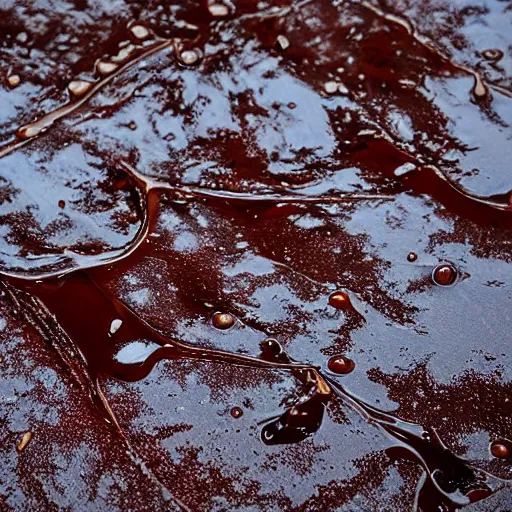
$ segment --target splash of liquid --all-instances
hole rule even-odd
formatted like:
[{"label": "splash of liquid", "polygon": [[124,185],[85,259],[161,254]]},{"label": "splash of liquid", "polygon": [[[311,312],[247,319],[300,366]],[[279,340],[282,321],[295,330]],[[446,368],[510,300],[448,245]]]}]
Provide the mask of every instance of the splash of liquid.
[{"label": "splash of liquid", "polygon": [[[84,255],[66,251],[67,267],[35,272],[2,272],[3,277],[11,284],[6,285],[13,300],[35,326],[53,345],[84,387],[97,397],[109,412],[108,403],[96,384],[97,377],[104,374],[128,381],[144,379],[160,360],[191,359],[252,368],[290,371],[306,389],[301,398],[281,415],[262,429],[262,440],[268,444],[296,443],[310,437],[321,428],[326,404],[334,395],[358,411],[366,420],[382,430],[397,443],[392,454],[418,461],[423,467],[440,500],[458,506],[483,498],[494,491],[495,485],[490,476],[468,464],[448,450],[434,432],[417,425],[403,421],[373,407],[351,394],[333,378],[325,376],[309,365],[292,361],[275,340],[265,346],[259,358],[196,346],[166,335],[152,327],[127,306],[98,285],[95,274],[108,265],[130,261],[144,252],[143,245],[156,223],[160,193],[165,192],[178,197],[245,204],[264,203],[338,203],[358,201],[391,201],[393,197],[382,195],[348,194],[336,196],[309,196],[278,191],[259,195],[206,189],[198,187],[178,187],[153,180],[139,173],[129,163],[121,161],[121,166],[135,186],[138,195],[142,217],[140,228],[132,242],[122,249],[95,255]],[[176,44],[170,40],[161,40],[155,44],[135,51],[129,60],[110,63],[98,62],[97,67],[103,78],[80,92],[75,99],[18,130],[19,141],[0,149],[1,158],[46,131],[58,121],[89,101],[104,85],[141,60]],[[508,202],[472,196],[454,185],[441,173],[432,167],[423,167],[400,177],[403,183],[418,191],[424,191],[443,202],[470,210],[477,206],[476,216],[482,213],[496,217],[511,208]],[[414,26],[398,16],[386,15],[388,21],[401,24],[409,34],[415,34]],[[475,75],[475,95],[482,96],[488,92],[479,75]]]},{"label": "splash of liquid", "polygon": [[[372,406],[351,393],[335,379],[316,370],[293,372],[306,385],[310,384],[308,393],[276,419],[266,424],[262,429],[261,436],[265,444],[286,444],[300,442],[317,432],[321,425],[326,403],[334,395],[356,411],[370,423],[383,431],[393,442],[393,447],[387,450],[389,456],[393,458],[414,460],[423,466],[427,478],[420,481],[419,494],[437,507],[445,505],[452,507],[460,507],[487,497],[500,488],[500,480],[492,475],[475,467],[449,450],[443,443],[434,430],[402,420]],[[263,350],[263,357],[272,357],[276,360],[293,362],[276,340],[272,340],[271,349]],[[429,482],[434,492],[422,492]]]}]

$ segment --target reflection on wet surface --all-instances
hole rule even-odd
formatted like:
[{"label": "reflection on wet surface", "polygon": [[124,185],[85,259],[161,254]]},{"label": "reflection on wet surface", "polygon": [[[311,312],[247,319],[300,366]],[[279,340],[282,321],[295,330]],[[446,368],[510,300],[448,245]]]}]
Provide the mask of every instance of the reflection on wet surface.
[{"label": "reflection on wet surface", "polygon": [[506,509],[510,505],[512,388],[509,305],[512,299],[512,179],[510,175],[512,105],[510,31],[511,12],[503,2],[392,1],[210,2],[108,2],[37,3],[9,0],[2,15],[0,108],[0,249],[2,293],[0,304],[1,434],[6,481],[0,480],[0,509],[82,509],[88,503],[103,509],[254,510],[401,510]]}]

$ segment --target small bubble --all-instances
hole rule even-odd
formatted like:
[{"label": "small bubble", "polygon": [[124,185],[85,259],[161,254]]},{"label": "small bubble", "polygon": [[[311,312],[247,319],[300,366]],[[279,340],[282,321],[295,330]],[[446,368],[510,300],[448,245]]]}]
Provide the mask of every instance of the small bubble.
[{"label": "small bubble", "polygon": [[324,83],[324,89],[327,94],[331,95],[335,94],[338,90],[339,85],[337,82],[333,81],[329,81]]},{"label": "small bubble", "polygon": [[493,61],[497,61],[502,59],[504,55],[503,51],[502,51],[498,49],[488,49],[483,51],[482,50],[482,55],[486,60]]},{"label": "small bubble", "polygon": [[215,17],[224,17],[228,15],[229,14],[229,10],[227,6],[223,4],[217,3],[213,3],[208,5],[208,9],[211,15]]},{"label": "small bubble", "polygon": [[347,357],[343,356],[334,356],[329,359],[328,364],[328,369],[332,372],[338,374],[346,374],[351,373],[354,369],[356,364],[352,360]]},{"label": "small bubble", "polygon": [[33,124],[26,125],[24,126],[19,128],[17,132],[18,137],[25,139],[27,139],[32,138],[40,134],[42,130],[42,127],[35,123]]},{"label": "small bubble", "polygon": [[149,31],[146,27],[142,25],[137,24],[130,27],[130,29],[131,33],[138,39],[142,40],[146,39],[149,35]]},{"label": "small bubble", "polygon": [[213,315],[212,319],[212,323],[217,329],[226,330],[232,327],[236,320],[234,316],[229,313],[224,313],[218,312]]},{"label": "small bubble", "polygon": [[474,78],[475,78],[475,82],[472,91],[473,95],[477,98],[482,98],[486,96],[488,92],[486,87],[481,77],[478,73],[475,73]]},{"label": "small bubble", "polygon": [[333,307],[340,310],[348,309],[351,305],[350,299],[347,293],[342,291],[338,291],[330,295],[329,300],[329,304]]},{"label": "small bubble", "polygon": [[28,432],[25,432],[21,438],[21,439],[17,445],[17,447],[18,451],[22,452],[31,440],[32,438],[32,434],[29,430]]},{"label": "small bubble", "polygon": [[73,95],[78,97],[83,95],[88,92],[92,85],[92,83],[82,80],[74,80],[76,81],[71,81],[68,86],[69,91],[73,94]]},{"label": "small bubble", "polygon": [[239,407],[233,407],[230,412],[231,416],[236,419],[240,418],[243,414],[243,410]]},{"label": "small bubble", "polygon": [[265,426],[262,430],[261,435],[262,441],[266,444],[271,444],[275,436],[276,430],[275,426],[273,423],[269,423],[271,424]]},{"label": "small bubble", "polygon": [[458,273],[455,267],[451,265],[447,264],[443,264],[437,266],[432,273],[432,278],[435,284],[442,286],[448,286],[453,285],[455,281]]},{"label": "small bubble", "polygon": [[500,440],[495,442],[491,443],[490,450],[491,453],[494,457],[504,459],[511,457],[511,443],[505,440]]},{"label": "small bubble", "polygon": [[407,260],[410,262],[415,262],[418,258],[417,254],[413,252],[410,252],[407,257]]},{"label": "small bubble", "polygon": [[287,104],[288,108],[292,109],[292,110],[296,108],[297,107],[296,103],[292,102],[291,102]]},{"label": "small bubble", "polygon": [[181,62],[186,65],[191,65],[195,64],[200,60],[202,55],[199,51],[200,50],[193,49],[191,50],[186,50],[182,52],[181,53],[179,57]]},{"label": "small bubble", "polygon": [[9,86],[13,88],[17,87],[21,82],[21,79],[19,75],[15,74],[11,75],[7,78],[7,79]]},{"label": "small bubble", "polygon": [[276,339],[272,338],[268,338],[261,342],[260,347],[264,355],[268,355],[270,356],[277,357],[283,350],[281,345]]},{"label": "small bubble", "polygon": [[133,121],[131,121],[128,125],[129,129],[133,131],[135,131],[137,128],[137,124]]},{"label": "small bubble", "polygon": [[114,63],[102,61],[101,60],[97,62],[96,67],[98,73],[102,75],[106,75],[110,74],[115,71],[118,67],[118,65]]}]

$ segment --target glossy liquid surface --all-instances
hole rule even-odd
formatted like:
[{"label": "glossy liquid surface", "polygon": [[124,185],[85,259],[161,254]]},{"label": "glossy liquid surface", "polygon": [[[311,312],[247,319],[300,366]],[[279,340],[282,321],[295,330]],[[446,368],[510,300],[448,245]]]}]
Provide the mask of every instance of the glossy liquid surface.
[{"label": "glossy liquid surface", "polygon": [[40,2],[8,1],[0,19],[0,272],[2,280],[0,362],[2,385],[0,458],[6,461],[0,486],[0,509],[94,507],[115,510],[165,509],[188,510],[379,510],[388,505],[394,510],[505,510],[512,507],[511,424],[512,180],[510,176],[512,108],[510,10],[498,0],[467,7],[454,2],[330,2],[323,0],[292,2]]}]

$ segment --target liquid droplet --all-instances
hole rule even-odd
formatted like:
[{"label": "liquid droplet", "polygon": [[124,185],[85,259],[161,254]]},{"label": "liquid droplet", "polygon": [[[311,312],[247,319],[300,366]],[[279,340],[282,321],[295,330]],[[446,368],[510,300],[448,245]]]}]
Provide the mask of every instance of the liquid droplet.
[{"label": "liquid droplet", "polygon": [[342,291],[338,291],[334,293],[329,297],[329,304],[333,307],[340,310],[345,310],[351,307],[350,299],[347,293]]},{"label": "liquid droplet", "polygon": [[482,80],[482,79],[478,73],[475,73],[474,78],[475,76],[475,81],[474,86],[472,90],[473,94],[476,98],[482,98],[486,96],[488,92],[486,87]]},{"label": "liquid droplet", "polygon": [[66,202],[63,200],[59,200],[58,203],[59,208],[64,209],[66,205]]},{"label": "liquid droplet", "polygon": [[92,87],[92,83],[82,80],[78,80],[74,81],[71,81],[68,86],[69,91],[75,96],[78,97],[83,96]]},{"label": "liquid droplet", "polygon": [[118,67],[118,65],[112,62],[98,61],[96,65],[96,68],[99,74],[103,75],[107,75],[110,74],[115,71]]},{"label": "liquid droplet", "polygon": [[502,59],[504,55],[503,51],[502,51],[498,49],[488,49],[483,51],[482,50],[482,55],[486,60],[493,61],[497,61]]},{"label": "liquid droplet", "polygon": [[19,75],[15,74],[14,75],[10,75],[7,79],[9,86],[13,88],[17,87],[21,82],[21,79]]},{"label": "liquid droplet", "polygon": [[137,24],[130,27],[130,30],[134,37],[138,39],[142,40],[146,39],[149,35],[150,33],[148,29],[144,26],[139,24]]},{"label": "liquid droplet", "polygon": [[339,356],[334,356],[329,359],[328,364],[328,369],[332,372],[338,374],[347,374],[352,372],[355,368],[355,364],[352,360],[347,357],[337,355]]},{"label": "liquid droplet", "polygon": [[321,427],[325,407],[321,400],[315,397],[312,397],[292,407],[276,420],[264,426],[261,433],[261,439],[266,445],[287,444],[296,443],[300,442],[314,434]]},{"label": "liquid droplet", "polygon": [[260,346],[262,353],[262,357],[267,360],[275,360],[284,352],[281,345],[276,339],[268,338],[261,342]]},{"label": "liquid droplet", "polygon": [[19,137],[23,139],[30,139],[40,134],[43,128],[36,123],[32,124],[26,125],[18,129],[17,133],[18,137]]},{"label": "liquid droplet", "polygon": [[183,64],[188,65],[193,65],[197,63],[201,59],[202,55],[199,51],[200,50],[193,49],[189,50],[182,51],[179,57],[180,60]]},{"label": "liquid droplet", "polygon": [[15,39],[21,43],[26,43],[28,40],[28,34],[25,32],[20,32]]},{"label": "liquid droplet", "polygon": [[230,412],[231,416],[236,419],[240,418],[243,414],[243,410],[239,407],[233,407]]},{"label": "liquid droplet", "polygon": [[449,286],[455,283],[458,273],[455,267],[451,265],[447,264],[443,264],[438,266],[433,270],[432,274],[432,278],[435,284],[442,286]]},{"label": "liquid droplet", "polygon": [[410,252],[407,257],[407,260],[410,262],[415,262],[418,258],[417,254],[413,252]]},{"label": "liquid droplet", "polygon": [[497,458],[504,459],[509,458],[512,454],[511,447],[512,443],[502,440],[492,442],[490,447],[490,451],[493,456]]},{"label": "liquid droplet", "polygon": [[338,92],[343,95],[347,95],[349,94],[349,90],[346,85],[342,84],[344,83],[339,83],[338,86]]},{"label": "liquid droplet", "polygon": [[229,10],[227,6],[223,4],[217,3],[213,3],[208,6],[208,9],[211,15],[215,17],[224,17],[228,15],[229,14]]},{"label": "liquid droplet", "polygon": [[229,313],[224,313],[218,312],[213,315],[212,319],[212,323],[215,328],[223,330],[227,330],[233,326],[236,320],[234,316]]}]

